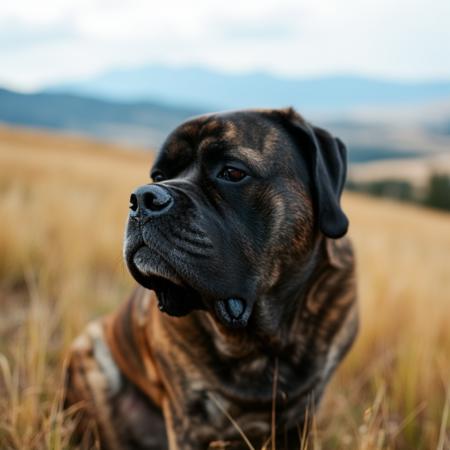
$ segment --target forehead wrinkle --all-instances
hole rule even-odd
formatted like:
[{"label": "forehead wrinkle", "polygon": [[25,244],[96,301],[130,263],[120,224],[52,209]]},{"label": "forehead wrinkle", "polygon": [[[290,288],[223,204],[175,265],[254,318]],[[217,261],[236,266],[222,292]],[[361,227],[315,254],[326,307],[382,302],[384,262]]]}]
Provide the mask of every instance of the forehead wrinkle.
[{"label": "forehead wrinkle", "polygon": [[205,153],[213,151],[217,151],[218,147],[219,146],[214,146],[211,144],[216,144],[221,143],[221,140],[218,140],[217,137],[213,136],[207,136],[209,137],[204,137],[200,142],[198,146],[199,153],[200,152]]},{"label": "forehead wrinkle", "polygon": [[214,147],[205,147],[203,151],[205,155],[215,152],[220,152],[222,158],[227,159],[233,159],[241,161],[261,174],[264,172],[265,166],[265,160],[259,151],[248,147],[244,147],[240,146],[238,147],[216,146]]},{"label": "forehead wrinkle", "polygon": [[237,138],[238,134],[238,129],[236,125],[236,124],[231,121],[227,121],[225,124],[225,129],[223,134],[223,138],[229,140],[233,140]]},{"label": "forehead wrinkle", "polygon": [[264,163],[264,158],[262,154],[258,150],[248,147],[238,146],[240,147],[230,148],[227,152],[228,154],[248,162],[252,164],[260,165]]},{"label": "forehead wrinkle", "polygon": [[214,116],[210,116],[204,120],[200,127],[199,126],[198,135],[199,139],[201,140],[209,135],[216,135],[223,127],[221,120]]},{"label": "forehead wrinkle", "polygon": [[273,154],[276,150],[278,146],[279,142],[279,134],[275,128],[271,128],[264,137],[263,146],[263,151],[267,154]]}]

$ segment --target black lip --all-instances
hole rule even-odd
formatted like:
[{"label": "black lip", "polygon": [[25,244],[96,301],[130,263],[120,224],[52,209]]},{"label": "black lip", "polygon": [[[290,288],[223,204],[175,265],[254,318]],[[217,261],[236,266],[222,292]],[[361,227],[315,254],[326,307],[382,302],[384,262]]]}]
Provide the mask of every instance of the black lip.
[{"label": "black lip", "polygon": [[146,288],[154,291],[158,299],[158,306],[161,311],[173,316],[183,316],[196,309],[206,309],[201,297],[200,293],[193,288],[183,279],[179,276],[177,271],[165,259],[164,261],[173,271],[177,275],[175,279],[170,279],[161,274],[155,273],[145,274],[138,268],[133,260],[137,252],[147,245],[142,245],[131,251],[127,251],[127,256],[126,260],[128,268],[131,274],[139,284]]}]

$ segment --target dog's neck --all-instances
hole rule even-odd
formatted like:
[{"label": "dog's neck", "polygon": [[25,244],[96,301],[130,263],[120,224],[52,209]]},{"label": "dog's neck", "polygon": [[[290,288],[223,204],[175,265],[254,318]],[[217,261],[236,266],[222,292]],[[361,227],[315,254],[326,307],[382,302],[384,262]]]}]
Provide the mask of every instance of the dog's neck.
[{"label": "dog's neck", "polygon": [[209,314],[198,312],[193,313],[211,335],[217,349],[223,356],[241,358],[247,356],[252,353],[259,354],[263,347],[265,352],[279,354],[287,347],[292,345],[290,332],[302,309],[306,297],[317,276],[329,265],[325,247],[325,238],[319,237],[305,261],[297,261],[281,271],[283,275],[270,289],[256,300],[251,320],[246,328],[242,330],[230,330],[220,324]]},{"label": "dog's neck", "polygon": [[305,297],[312,283],[326,262],[323,249],[324,239],[319,237],[308,255],[301,260],[298,259],[290,262],[280,271],[282,275],[277,281],[274,286],[259,298],[255,305],[254,314],[254,324],[257,334],[269,337],[280,336],[290,328],[293,317],[298,313],[302,306]]}]

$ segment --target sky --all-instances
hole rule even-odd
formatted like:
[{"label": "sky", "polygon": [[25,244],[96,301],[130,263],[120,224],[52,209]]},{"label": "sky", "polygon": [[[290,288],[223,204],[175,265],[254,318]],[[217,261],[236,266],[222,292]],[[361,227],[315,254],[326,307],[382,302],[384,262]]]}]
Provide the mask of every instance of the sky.
[{"label": "sky", "polygon": [[450,79],[450,0],[444,0],[245,0],[240,2],[208,0],[9,0],[0,0],[0,84],[22,90],[33,90],[52,83],[83,78],[111,69],[152,64],[202,66],[231,72],[264,71],[280,75],[305,77],[333,74],[354,74],[393,79]]}]

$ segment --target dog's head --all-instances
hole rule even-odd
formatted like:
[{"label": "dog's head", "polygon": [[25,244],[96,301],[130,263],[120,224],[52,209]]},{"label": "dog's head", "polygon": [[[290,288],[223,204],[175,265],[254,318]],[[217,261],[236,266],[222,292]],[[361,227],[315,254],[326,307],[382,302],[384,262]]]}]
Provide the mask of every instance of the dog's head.
[{"label": "dog's head", "polygon": [[324,130],[311,126],[292,109],[279,110],[248,110],[201,116],[183,124],[171,133],[162,147],[151,171],[153,183],[139,187],[130,197],[130,212],[124,247],[125,258],[130,272],[140,284],[157,292],[160,309],[171,315],[184,315],[195,309],[206,309],[227,327],[246,327],[257,299],[274,290],[284,277],[297,273],[307,264],[316,243],[321,235],[336,239],[347,233],[348,221],[340,206],[340,198],[346,175],[346,152],[343,143]]}]

